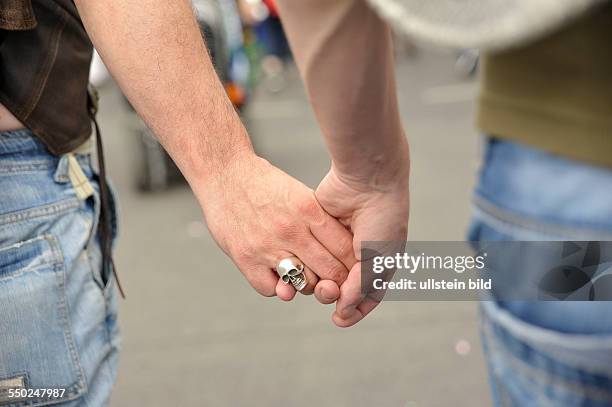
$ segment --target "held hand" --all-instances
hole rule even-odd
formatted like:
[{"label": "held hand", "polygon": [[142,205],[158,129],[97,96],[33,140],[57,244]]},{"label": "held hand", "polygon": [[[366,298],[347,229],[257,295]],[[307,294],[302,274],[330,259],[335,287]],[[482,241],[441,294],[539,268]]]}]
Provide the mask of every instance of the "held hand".
[{"label": "held hand", "polygon": [[[409,211],[409,191],[408,187],[409,169],[409,160],[406,146],[406,153],[395,168],[384,175],[375,173],[370,179],[353,179],[340,175],[333,167],[318,187],[315,193],[318,201],[329,214],[337,218],[353,232],[353,247],[356,258],[361,261],[360,245],[361,241],[406,241]],[[332,318],[335,324],[341,327],[348,327],[357,323],[379,304],[380,298],[363,295],[361,288],[361,263],[357,263],[351,268],[348,278],[340,287],[340,296],[336,304],[336,309]],[[315,294],[318,296],[318,286]]]},{"label": "held hand", "polygon": [[281,259],[296,256],[304,263],[308,285],[300,292],[311,295],[319,279],[331,280],[336,292],[331,292],[336,299],[339,294],[336,286],[344,282],[355,260],[352,248],[352,236],[344,226],[325,212],[316,200],[312,190],[264,160],[250,153],[233,161],[214,181],[201,186],[192,185],[205,215],[209,229],[219,246],[233,261],[256,291],[265,296],[277,295],[284,300],[291,300],[295,294],[294,288],[280,281],[275,269]]}]

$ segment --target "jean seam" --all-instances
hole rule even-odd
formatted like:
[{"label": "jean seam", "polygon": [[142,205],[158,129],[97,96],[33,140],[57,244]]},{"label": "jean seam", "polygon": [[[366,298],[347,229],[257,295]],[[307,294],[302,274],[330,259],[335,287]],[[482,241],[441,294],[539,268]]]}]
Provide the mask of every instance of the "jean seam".
[{"label": "jean seam", "polygon": [[502,225],[515,229],[525,230],[529,232],[548,235],[550,239],[557,240],[561,237],[570,240],[589,240],[612,241],[612,234],[608,234],[603,232],[586,228],[582,230],[578,227],[569,227],[560,226],[533,219],[527,221],[520,215],[512,213],[497,206],[484,197],[475,195],[473,199],[473,207],[483,215]]},{"label": "jean seam", "polygon": [[28,173],[37,172],[43,172],[48,170],[54,167],[55,162],[30,162],[19,164],[19,163],[7,165],[0,165],[0,174]]},{"label": "jean seam", "polygon": [[61,264],[56,264],[56,271],[60,272],[62,277],[59,283],[61,286],[61,313],[65,327],[64,334],[64,340],[70,352],[77,379],[77,383],[73,384],[68,392],[68,397],[78,397],[87,390],[87,385],[84,376],[84,372],[80,363],[80,359],[76,347],[72,333],[72,324],[69,317],[70,313],[69,307],[66,300],[67,296],[66,287],[66,277],[68,270],[66,262],[60,247],[59,242],[55,236],[49,237],[52,241],[51,247],[57,254],[61,260]]},{"label": "jean seam", "polygon": [[55,215],[79,208],[83,204],[76,198],[69,198],[62,201],[37,207],[13,212],[2,215],[0,215],[0,225],[12,224],[47,216]]}]

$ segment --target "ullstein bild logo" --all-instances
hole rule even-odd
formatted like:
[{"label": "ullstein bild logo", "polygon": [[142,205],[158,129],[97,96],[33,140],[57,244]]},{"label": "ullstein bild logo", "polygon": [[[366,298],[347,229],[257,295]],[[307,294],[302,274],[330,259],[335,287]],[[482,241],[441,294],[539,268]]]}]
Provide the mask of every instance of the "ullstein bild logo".
[{"label": "ullstein bild logo", "polygon": [[400,300],[469,301],[483,299],[543,301],[612,301],[612,241],[564,241],[535,242],[531,241],[494,241],[490,242],[390,242],[368,242],[362,245],[362,293],[377,299]]}]

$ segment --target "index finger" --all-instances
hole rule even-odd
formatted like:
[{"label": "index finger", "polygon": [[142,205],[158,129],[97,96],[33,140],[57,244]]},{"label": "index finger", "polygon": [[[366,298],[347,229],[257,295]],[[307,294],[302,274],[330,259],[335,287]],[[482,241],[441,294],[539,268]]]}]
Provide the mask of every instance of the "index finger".
[{"label": "index finger", "polygon": [[357,261],[354,250],[353,241],[353,234],[341,223],[326,212],[325,212],[321,222],[310,224],[310,230],[313,236],[335,257],[344,264],[347,270],[351,269]]}]

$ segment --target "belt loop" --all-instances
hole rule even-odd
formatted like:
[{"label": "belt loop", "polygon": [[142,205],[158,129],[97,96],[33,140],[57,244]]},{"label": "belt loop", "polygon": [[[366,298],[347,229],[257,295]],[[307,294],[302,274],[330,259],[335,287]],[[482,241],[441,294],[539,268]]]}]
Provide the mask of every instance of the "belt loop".
[{"label": "belt loop", "polygon": [[94,194],[94,190],[89,180],[83,171],[81,166],[73,153],[67,153],[68,167],[68,175],[77,196],[81,200],[85,200]]},{"label": "belt loop", "polygon": [[66,154],[63,154],[59,159],[54,175],[54,181],[58,183],[62,184],[70,182],[68,158]]},{"label": "belt loop", "polygon": [[93,195],[94,191],[93,187],[84,172],[74,153],[70,152],[63,155],[60,158],[54,174],[54,181],[61,184],[71,182],[72,185],[77,196],[80,200],[85,200]]}]

